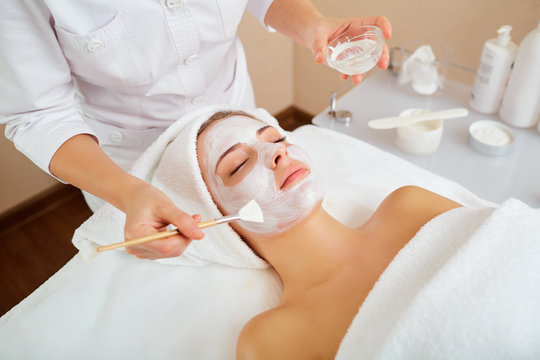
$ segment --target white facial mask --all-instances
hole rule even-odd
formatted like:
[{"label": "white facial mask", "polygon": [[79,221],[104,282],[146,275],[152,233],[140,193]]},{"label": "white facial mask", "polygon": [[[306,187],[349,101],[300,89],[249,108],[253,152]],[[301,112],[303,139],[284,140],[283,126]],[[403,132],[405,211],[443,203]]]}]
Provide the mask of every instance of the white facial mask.
[{"label": "white facial mask", "polygon": [[[238,224],[251,232],[268,234],[283,232],[309,215],[324,196],[323,186],[312,170],[310,174],[292,187],[282,191],[277,187],[274,172],[271,168],[273,159],[277,151],[287,151],[289,159],[299,160],[311,168],[308,156],[301,148],[295,145],[290,145],[285,148],[285,144],[265,142],[257,138],[256,131],[267,124],[260,121],[242,116],[233,116],[216,124],[209,129],[205,136],[205,147],[207,158],[205,163],[208,185],[216,200],[227,214],[236,214],[248,202],[253,199],[257,202],[263,211],[264,223],[244,222]],[[225,186],[222,180],[215,172],[217,163],[221,155],[232,146],[239,143],[247,144],[257,152],[257,161],[251,170],[240,182],[233,186]]]}]

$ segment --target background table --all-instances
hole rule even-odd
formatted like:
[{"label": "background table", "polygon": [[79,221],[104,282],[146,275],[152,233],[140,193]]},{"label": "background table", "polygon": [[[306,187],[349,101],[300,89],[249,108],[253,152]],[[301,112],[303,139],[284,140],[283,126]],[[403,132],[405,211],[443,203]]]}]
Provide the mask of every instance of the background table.
[{"label": "background table", "polygon": [[[328,112],[328,108],[313,118],[312,122],[316,125],[334,130],[363,140],[428,170],[457,182],[484,199],[499,203],[510,197],[515,197],[536,208],[540,208],[540,135],[535,127],[527,129],[513,128],[515,141],[509,154],[501,157],[494,157],[482,154],[474,150],[468,143],[468,127],[472,122],[483,119],[500,121],[497,114],[489,115],[480,114],[471,109],[468,104],[471,86],[447,79],[443,94],[438,96],[425,96],[409,93],[397,85],[397,76],[389,71],[378,71],[345,94],[337,103],[337,110],[348,110],[354,115],[349,127],[332,119]],[[395,130],[373,130],[366,125],[368,121],[376,118],[396,116],[406,108],[422,108],[436,111],[456,107],[466,107],[471,113],[465,118],[444,120],[444,128],[440,146],[433,155],[413,155],[405,153],[394,144]]]}]

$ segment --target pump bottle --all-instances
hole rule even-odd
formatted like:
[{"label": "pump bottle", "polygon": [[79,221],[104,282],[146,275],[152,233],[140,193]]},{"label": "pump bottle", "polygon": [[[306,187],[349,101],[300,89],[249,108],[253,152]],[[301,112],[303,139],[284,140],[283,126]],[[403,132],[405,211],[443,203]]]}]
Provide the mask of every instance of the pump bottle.
[{"label": "pump bottle", "polygon": [[497,32],[499,37],[485,41],[475,81],[472,90],[469,104],[475,110],[482,113],[489,114],[495,113],[498,109],[506,84],[517,49],[517,45],[511,41],[510,32],[512,27],[508,25],[503,25]]},{"label": "pump bottle", "polygon": [[537,28],[532,31],[524,38],[519,47],[510,77],[507,88],[504,94],[499,114],[503,121],[513,126],[520,127],[533,127],[539,119],[540,107],[540,21]]}]

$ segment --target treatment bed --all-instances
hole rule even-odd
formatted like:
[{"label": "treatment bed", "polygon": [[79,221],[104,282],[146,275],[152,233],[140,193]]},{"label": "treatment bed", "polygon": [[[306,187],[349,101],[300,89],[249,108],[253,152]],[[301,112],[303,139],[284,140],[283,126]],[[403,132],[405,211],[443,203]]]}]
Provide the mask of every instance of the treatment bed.
[{"label": "treatment bed", "polygon": [[[276,305],[280,298],[281,282],[274,270],[238,268],[217,264],[197,266],[175,266],[136,258],[120,250],[102,253],[85,261],[78,254],[38,289],[0,319],[0,359],[234,359],[236,339],[243,326],[251,317]],[[504,276],[485,256],[493,253],[478,248],[467,250],[466,239],[455,245],[450,234],[437,239],[426,235],[437,231],[435,225],[445,219],[437,218],[421,230],[419,243],[404,248],[383,274],[361,308],[338,353],[340,359],[376,358],[395,359],[412,358],[511,358],[514,353],[520,358],[540,358],[540,341],[531,341],[540,339],[540,252],[534,254],[540,247],[539,233],[532,234],[539,211],[528,208],[514,199],[506,207],[521,208],[534,224],[522,228],[518,234],[537,246],[523,249],[519,243],[510,255],[529,251],[529,263],[520,265],[502,257],[497,262],[501,267],[516,266],[509,276],[515,276],[517,271],[524,271],[523,279],[510,289],[512,296],[502,291],[500,300],[489,295],[495,281],[491,276]],[[404,185],[417,185],[438,193],[470,207],[454,210],[452,226],[470,235],[476,220],[483,224],[497,205],[483,200],[460,185],[418,167],[359,140],[307,124],[291,133],[292,140],[307,151],[325,184],[326,196],[323,205],[330,214],[351,227],[357,227],[367,220],[381,201],[393,190]],[[460,270],[463,283],[470,277],[473,281],[466,290],[441,278],[449,277]],[[472,311],[499,309],[498,301],[505,312],[490,320],[491,312],[466,320]],[[486,271],[482,274],[470,273],[475,255]],[[491,343],[509,335],[503,328],[506,322],[516,336],[498,345]],[[452,316],[460,319],[461,327],[451,323]],[[455,296],[465,298],[466,308],[458,302]],[[432,319],[439,325],[438,331],[433,331]],[[516,344],[523,344],[522,348],[511,348]],[[468,248],[482,245],[477,241]],[[523,288],[525,281],[534,283]],[[462,333],[450,337],[458,329]],[[475,327],[468,327],[474,319]]]}]

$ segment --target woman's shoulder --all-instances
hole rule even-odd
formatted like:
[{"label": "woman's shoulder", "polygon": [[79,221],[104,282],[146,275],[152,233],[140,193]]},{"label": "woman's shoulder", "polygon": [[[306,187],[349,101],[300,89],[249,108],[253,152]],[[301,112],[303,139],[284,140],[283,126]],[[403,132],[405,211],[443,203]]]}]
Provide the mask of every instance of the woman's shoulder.
[{"label": "woman's shoulder", "polygon": [[459,203],[433,192],[417,186],[409,185],[398,188],[387,196],[381,205],[382,207],[384,205],[395,208],[398,210],[408,210],[413,211],[416,213],[420,212],[426,215],[433,217],[454,208],[461,206]]},{"label": "woman's shoulder", "polygon": [[386,236],[391,235],[396,235],[396,238],[410,239],[419,229],[423,225],[435,217],[454,208],[461,206],[460,204],[440,195],[423,188],[416,186],[404,186],[395,190],[384,199],[368,222],[361,227],[372,232],[382,233]]},{"label": "woman's shoulder", "polygon": [[237,343],[237,360],[274,358],[285,359],[297,359],[300,353],[296,353],[295,348],[299,351],[305,350],[303,344],[298,343],[299,339],[298,334],[303,332],[304,322],[297,318],[297,313],[293,311],[287,306],[281,305],[258,315],[253,318],[245,325],[240,334]]}]

